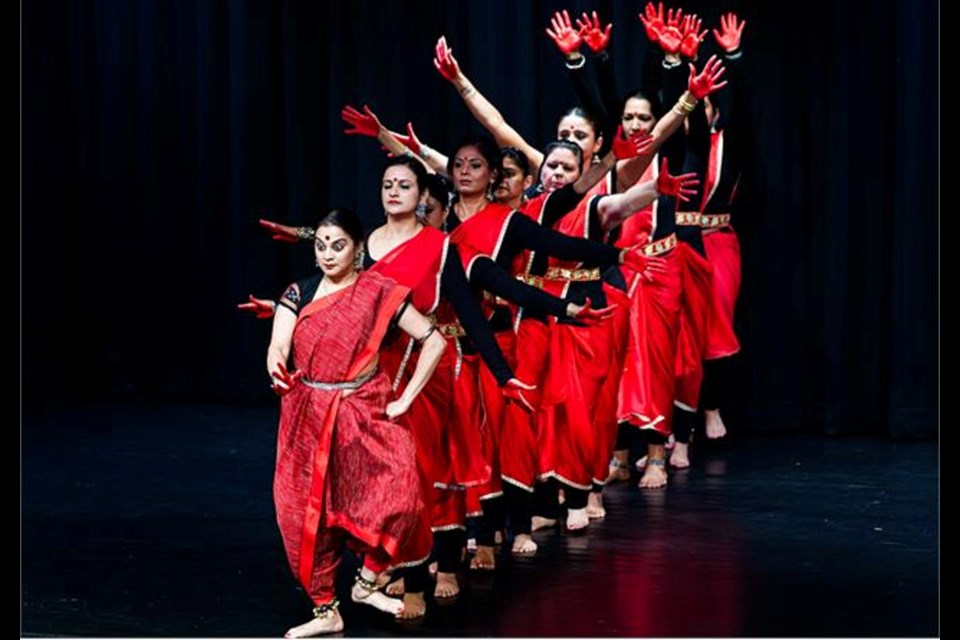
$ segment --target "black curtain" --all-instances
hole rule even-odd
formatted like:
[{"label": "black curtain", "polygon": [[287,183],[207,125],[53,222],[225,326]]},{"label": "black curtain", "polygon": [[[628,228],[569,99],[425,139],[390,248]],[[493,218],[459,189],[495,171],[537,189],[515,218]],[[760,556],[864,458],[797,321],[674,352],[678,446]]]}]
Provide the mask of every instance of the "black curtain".
[{"label": "black curtain", "polygon": [[[260,215],[307,225],[328,205],[354,206],[371,228],[380,218],[378,183],[382,154],[374,140],[342,136],[341,106],[368,104],[394,129],[411,119],[423,139],[443,150],[476,126],[453,89],[432,69],[432,45],[445,33],[465,72],[529,141],[540,145],[551,139],[558,115],[576,102],[559,55],[543,31],[555,9],[596,10],[615,25],[612,48],[621,89],[639,84],[644,57],[652,53],[636,16],[640,3],[499,0],[478,2],[352,0],[348,3],[249,1],[65,0],[22,4],[22,374],[24,407],[29,413],[57,400],[154,398],[269,403],[264,357],[270,326],[234,310],[249,292],[270,298],[313,268],[309,247],[274,243],[255,224]],[[743,41],[754,154],[737,213],[744,255],[744,280],[737,321],[744,348],[735,365],[730,412],[746,429],[802,428],[829,433],[867,432],[897,436],[935,436],[938,423],[937,2],[882,1],[797,8],[775,3],[683,3],[715,26],[720,10],[735,10],[748,22]]]}]

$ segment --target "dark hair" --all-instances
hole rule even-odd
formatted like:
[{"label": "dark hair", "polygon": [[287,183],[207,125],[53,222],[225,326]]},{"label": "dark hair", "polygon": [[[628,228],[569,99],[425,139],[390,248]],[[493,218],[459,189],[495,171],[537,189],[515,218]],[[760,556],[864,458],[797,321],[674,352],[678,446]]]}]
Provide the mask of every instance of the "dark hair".
[{"label": "dark hair", "polygon": [[659,119],[662,114],[662,105],[655,93],[646,93],[640,89],[634,89],[627,93],[621,102],[621,106],[618,118],[622,117],[627,101],[633,98],[640,100],[645,100],[650,103],[652,112],[655,118]]},{"label": "dark hair", "polygon": [[502,175],[502,166],[500,148],[489,134],[483,133],[478,134],[469,134],[461,138],[448,158],[447,169],[448,174],[452,177],[454,174],[454,165],[457,153],[463,148],[470,146],[476,147],[489,166],[495,180],[499,180]]},{"label": "dark hair", "polygon": [[501,149],[501,165],[503,159],[510,158],[516,163],[522,174],[525,177],[531,174],[531,172],[529,160],[525,154],[515,147],[505,147]]},{"label": "dark hair", "polygon": [[561,116],[560,120],[569,116],[576,116],[585,120],[592,127],[595,137],[599,138],[602,134],[602,129],[599,124],[600,120],[593,114],[581,107],[573,107]]},{"label": "dark hair", "polygon": [[[581,147],[575,143],[568,140],[561,139],[552,141],[546,145],[543,151],[543,161],[540,166],[540,174],[542,174],[542,170],[546,163],[546,161],[552,151],[559,148],[566,149],[572,151],[577,159],[581,174],[583,170],[583,151]],[[541,175],[538,175],[538,182],[540,182]]]},{"label": "dark hair", "polygon": [[318,229],[323,226],[335,226],[340,228],[358,245],[362,244],[364,237],[364,231],[363,226],[359,218],[354,211],[348,208],[334,208],[322,216],[317,224],[314,228]]},{"label": "dark hair", "polygon": [[400,165],[405,166],[413,172],[416,178],[418,189],[421,193],[427,188],[427,178],[428,174],[425,168],[419,161],[412,157],[406,156],[400,156],[389,158],[383,165],[381,173],[381,181],[383,176],[390,167]]},{"label": "dark hair", "polygon": [[428,174],[426,182],[426,188],[431,196],[437,199],[443,209],[447,209],[450,201],[450,193],[453,189],[450,181],[444,177],[438,174]]}]

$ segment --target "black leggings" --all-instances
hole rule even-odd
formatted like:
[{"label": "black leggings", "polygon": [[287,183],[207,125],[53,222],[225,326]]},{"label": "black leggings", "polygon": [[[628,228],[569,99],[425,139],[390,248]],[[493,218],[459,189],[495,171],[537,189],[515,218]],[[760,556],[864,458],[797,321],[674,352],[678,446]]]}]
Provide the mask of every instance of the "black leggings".
[{"label": "black leggings", "polygon": [[695,428],[695,423],[697,416],[696,412],[692,412],[682,408],[675,406],[673,413],[673,434],[676,442],[683,444],[689,444]]},{"label": "black leggings", "polygon": [[438,564],[438,571],[446,573],[454,573],[459,570],[466,536],[463,529],[458,528],[434,532],[434,554]]},{"label": "black leggings", "polygon": [[498,496],[480,500],[482,511],[482,515],[476,518],[476,540],[478,546],[494,546],[495,542],[495,532],[503,529],[505,525],[505,502],[503,494]]},{"label": "black leggings", "polygon": [[510,529],[514,536],[524,534],[529,535],[531,531],[531,520],[534,513],[535,497],[533,492],[529,492],[508,482],[504,482],[503,487]]}]

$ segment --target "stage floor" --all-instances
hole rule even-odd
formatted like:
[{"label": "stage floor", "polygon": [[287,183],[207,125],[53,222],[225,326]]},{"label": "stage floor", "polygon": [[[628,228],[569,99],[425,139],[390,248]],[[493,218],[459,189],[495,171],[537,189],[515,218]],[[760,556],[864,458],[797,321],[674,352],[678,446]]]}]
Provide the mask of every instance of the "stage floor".
[{"label": "stage floor", "polygon": [[[934,442],[892,442],[882,439],[774,435],[733,437],[722,443],[695,442],[692,469],[671,473],[667,489],[640,491],[633,482],[613,485],[605,493],[608,516],[581,535],[535,533],[541,551],[533,558],[514,559],[506,548],[495,574],[463,573],[464,592],[455,602],[440,607],[430,599],[428,614],[419,624],[400,626],[387,616],[347,602],[342,608],[348,636],[939,636],[939,446]],[[203,405],[117,404],[53,411],[23,420],[21,463],[22,555],[21,636],[98,636],[279,637],[289,627],[307,620],[311,606],[287,567],[274,517],[271,493],[277,410]],[[353,566],[348,561],[341,570],[341,593],[346,597]]]}]

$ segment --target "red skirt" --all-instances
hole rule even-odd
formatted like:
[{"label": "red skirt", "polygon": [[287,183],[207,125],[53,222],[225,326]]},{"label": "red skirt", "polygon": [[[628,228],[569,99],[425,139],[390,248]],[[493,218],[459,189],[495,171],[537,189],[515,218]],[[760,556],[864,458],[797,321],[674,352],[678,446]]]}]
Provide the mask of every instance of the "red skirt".
[{"label": "red skirt", "polygon": [[[477,410],[462,410],[461,406],[474,406],[476,376],[462,382],[457,381],[457,368],[460,358],[455,340],[448,337],[445,351],[433,374],[402,419],[410,426],[416,440],[418,461],[430,486],[461,489],[482,484],[490,480],[491,470],[482,453],[481,440],[476,428]],[[417,355],[413,354],[404,370],[411,373],[415,368]],[[460,376],[464,375],[465,363],[461,362]],[[465,375],[472,375],[469,369]],[[402,392],[402,384],[397,391]]]},{"label": "red skirt", "polygon": [[734,331],[734,312],[741,284],[741,258],[738,238],[731,228],[729,231],[722,230],[704,234],[703,238],[707,257],[713,268],[714,300],[714,312],[711,318],[711,329],[709,333],[705,357],[709,360],[730,356],[739,351],[740,347]]},{"label": "red skirt", "polygon": [[[463,356],[463,365],[461,371],[461,380],[470,386],[473,426],[477,435],[477,451],[491,470],[487,481],[470,487],[468,491],[468,512],[473,513],[478,510],[479,500],[499,495],[502,491],[500,479],[498,417],[490,413],[498,410],[493,394],[503,397],[497,383],[477,353]],[[458,406],[458,411],[465,411],[466,407],[462,408]]]},{"label": "red skirt", "polygon": [[562,483],[585,491],[591,488],[599,449],[606,440],[603,430],[595,420],[601,392],[610,369],[614,348],[611,326],[613,321],[609,320],[598,326],[582,327],[551,321],[549,365],[545,382],[540,416],[541,450],[541,475],[551,475]]},{"label": "red skirt", "polygon": [[[609,469],[609,461],[616,443],[618,424],[618,395],[629,333],[630,309],[630,299],[626,292],[605,284],[604,289],[608,305],[615,306],[615,314],[608,326],[610,338],[611,351],[608,371],[601,389],[595,416],[598,433],[593,481],[598,484],[605,484]],[[637,276],[633,271],[623,270],[626,281],[630,283],[630,276]]]},{"label": "red skirt", "polygon": [[522,320],[517,330],[514,350],[516,358],[515,375],[523,382],[537,385],[537,390],[526,395],[535,409],[532,413],[511,402],[505,404],[500,435],[500,466],[502,480],[532,492],[538,473],[538,459],[537,410],[541,394],[549,345],[549,325],[537,320]]},{"label": "red skirt", "polygon": [[[300,384],[283,399],[274,492],[277,514],[282,530],[295,518],[302,518],[305,509],[299,502],[308,492],[287,490],[295,483],[311,482],[302,470],[312,466],[295,460],[292,454],[307,451],[303,447],[312,440],[303,432],[304,428],[333,429],[323,498],[310,503],[309,508],[321,510],[320,528],[336,527],[349,533],[362,547],[383,549],[396,563],[406,557],[428,557],[432,544],[432,536],[423,516],[425,509],[421,484],[415,460],[414,439],[407,426],[389,421],[378,407],[384,407],[390,394],[390,380],[382,371],[346,398],[341,398],[328,413],[324,426],[309,418],[316,404],[327,402],[334,393],[314,390]],[[307,547],[307,541],[284,538],[292,566],[298,567],[300,550]],[[316,536],[316,529],[304,530],[304,535]],[[310,460],[317,454],[309,452]]]},{"label": "red skirt", "polygon": [[679,254],[675,250],[661,256],[666,261],[666,273],[652,272],[650,280],[641,278],[631,294],[630,336],[618,406],[620,419],[642,428],[652,428],[665,435],[670,435],[675,385],[675,356],[677,336],[679,331],[682,280]]}]

